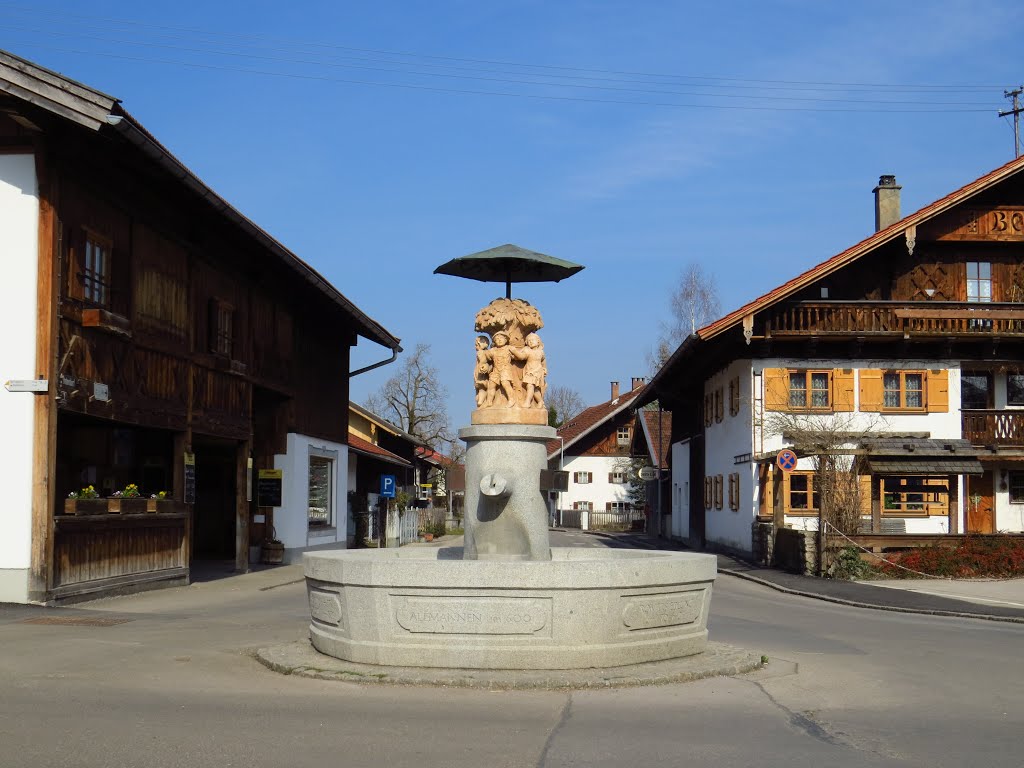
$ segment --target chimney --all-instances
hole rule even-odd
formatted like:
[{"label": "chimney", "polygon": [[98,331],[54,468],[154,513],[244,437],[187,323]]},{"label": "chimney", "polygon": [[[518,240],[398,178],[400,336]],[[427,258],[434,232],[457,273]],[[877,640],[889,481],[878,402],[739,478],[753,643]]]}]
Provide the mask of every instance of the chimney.
[{"label": "chimney", "polygon": [[615,400],[619,398],[619,381],[611,381],[611,400]]},{"label": "chimney", "polygon": [[900,191],[902,187],[896,184],[895,175],[882,175],[879,179],[878,186],[874,188],[873,192],[875,196],[875,232],[879,231],[900,220]]},{"label": "chimney", "polygon": [[641,377],[632,377],[631,391],[635,390],[644,385],[645,379]]}]

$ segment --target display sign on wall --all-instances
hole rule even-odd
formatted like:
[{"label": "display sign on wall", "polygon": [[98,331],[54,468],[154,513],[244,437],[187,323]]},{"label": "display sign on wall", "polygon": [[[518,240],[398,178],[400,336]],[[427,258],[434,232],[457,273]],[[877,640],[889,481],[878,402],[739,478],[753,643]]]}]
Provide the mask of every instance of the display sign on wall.
[{"label": "display sign on wall", "polygon": [[196,492],[196,478],[195,453],[184,453],[184,502],[188,504],[194,504]]},{"label": "display sign on wall", "polygon": [[261,507],[278,507],[282,506],[283,469],[259,469],[257,483],[257,504]]}]

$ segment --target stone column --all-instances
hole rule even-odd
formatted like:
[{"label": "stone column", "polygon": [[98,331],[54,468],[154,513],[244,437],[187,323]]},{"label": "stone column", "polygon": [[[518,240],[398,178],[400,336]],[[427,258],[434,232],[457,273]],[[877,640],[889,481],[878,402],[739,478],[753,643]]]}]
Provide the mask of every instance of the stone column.
[{"label": "stone column", "polygon": [[546,496],[540,489],[540,472],[547,467],[546,443],[557,435],[555,429],[547,426],[515,424],[478,424],[459,430],[459,436],[467,444],[464,531],[464,560],[551,560]]}]

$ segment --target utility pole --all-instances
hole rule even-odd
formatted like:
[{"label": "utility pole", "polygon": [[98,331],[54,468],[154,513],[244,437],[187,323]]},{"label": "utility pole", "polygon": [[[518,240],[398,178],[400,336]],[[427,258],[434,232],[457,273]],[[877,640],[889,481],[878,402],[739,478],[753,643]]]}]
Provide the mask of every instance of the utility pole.
[{"label": "utility pole", "polygon": [[1024,93],[1024,85],[1016,89],[1008,91],[1004,91],[1004,97],[1008,99],[1012,98],[1013,109],[998,112],[998,116],[1003,117],[1013,115],[1014,121],[1014,137],[1015,157],[1020,157],[1020,130],[1019,125],[1021,112],[1024,111],[1020,105],[1019,97]]}]

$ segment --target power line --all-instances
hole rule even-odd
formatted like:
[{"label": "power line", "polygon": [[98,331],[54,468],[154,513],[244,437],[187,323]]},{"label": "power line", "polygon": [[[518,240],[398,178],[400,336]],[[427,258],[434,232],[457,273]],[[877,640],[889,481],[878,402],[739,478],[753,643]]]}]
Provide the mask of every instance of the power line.
[{"label": "power line", "polygon": [[[753,99],[769,101],[908,106],[971,106],[989,108],[987,102],[921,101],[829,98],[821,97],[720,93],[710,93],[642,88],[632,88],[584,83],[552,83],[533,80],[428,72],[405,69],[395,69],[312,59],[299,59],[231,51],[226,51],[133,40],[128,40],[61,32],[53,30],[24,29],[13,27],[17,30],[63,37],[80,38],[115,44],[236,58],[278,63],[309,65],[413,75],[413,76],[491,82],[506,84],[630,93],[727,99]],[[12,27],[0,24],[0,29],[11,29]]]},{"label": "power line", "polygon": [[[829,89],[833,88],[908,89],[915,91],[954,90],[966,91],[989,90],[1005,86],[989,84],[904,84],[762,79],[739,77],[656,73],[628,70],[598,69],[570,66],[451,56],[387,50],[252,34],[210,32],[199,28],[150,23],[137,20],[79,15],[62,12],[57,13],[15,3],[0,2],[0,6],[5,6],[18,12],[61,20],[72,19],[88,23],[101,22],[105,25],[116,24],[131,27],[254,41],[270,41],[295,44],[310,47],[441,61],[553,70],[565,72],[590,73],[636,77],[658,77],[719,82],[719,87],[731,87],[724,83],[794,86],[814,86]],[[752,88],[756,86],[745,85],[741,87]]]},{"label": "power line", "polygon": [[621,105],[747,111],[782,112],[916,114],[927,113],[976,113],[989,111],[982,108],[898,109],[786,106],[759,106],[744,104],[714,104],[596,98],[592,97],[521,93],[463,88],[454,88],[405,83],[397,83],[247,68],[119,54],[105,52],[66,48],[30,42],[25,44],[30,47],[58,52],[164,65],[303,80],[349,84],[443,93],[492,96],[511,98]]}]

